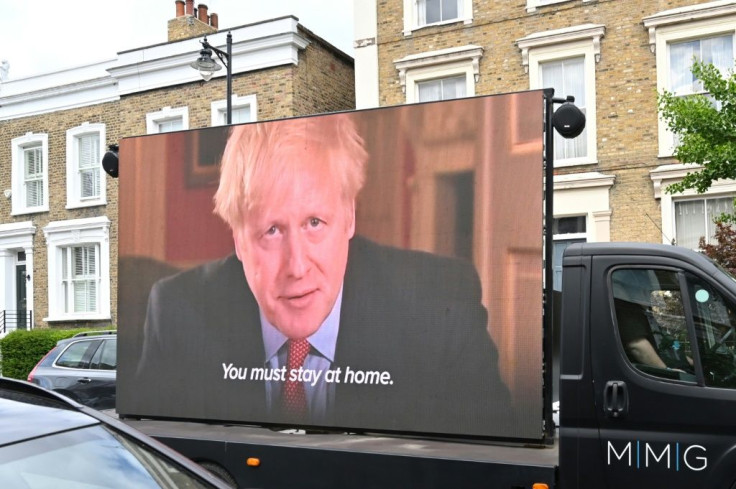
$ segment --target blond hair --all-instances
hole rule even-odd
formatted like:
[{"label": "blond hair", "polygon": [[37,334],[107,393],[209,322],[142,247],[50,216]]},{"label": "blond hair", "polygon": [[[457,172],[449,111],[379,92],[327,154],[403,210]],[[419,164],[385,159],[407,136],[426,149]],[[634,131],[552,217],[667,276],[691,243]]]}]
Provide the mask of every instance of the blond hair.
[{"label": "blond hair", "polygon": [[316,169],[316,165],[327,166],[330,174],[339,180],[342,196],[346,203],[353,203],[365,181],[365,168],[368,156],[363,146],[363,140],[358,134],[350,114],[329,115],[233,126],[222,157],[219,187],[214,197],[214,211],[234,230],[241,226],[249,211],[260,203],[265,193],[275,185],[282,184],[298,169]]}]

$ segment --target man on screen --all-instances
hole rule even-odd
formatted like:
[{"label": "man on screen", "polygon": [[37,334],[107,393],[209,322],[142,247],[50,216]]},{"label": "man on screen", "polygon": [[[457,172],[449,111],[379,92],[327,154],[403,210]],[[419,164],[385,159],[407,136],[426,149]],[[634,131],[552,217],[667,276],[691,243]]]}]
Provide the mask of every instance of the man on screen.
[{"label": "man on screen", "polygon": [[[139,374],[140,386],[154,381],[162,415],[186,411],[186,417],[440,433],[485,435],[512,432],[504,423],[511,408],[509,394],[497,371],[497,353],[487,331],[487,314],[480,301],[480,283],[473,266],[465,261],[379,245],[355,235],[355,200],[363,184],[368,156],[348,114],[234,127],[224,151],[219,188],[215,196],[215,212],[231,227],[236,254],[157,282],[150,295],[145,330],[145,348]],[[176,377],[185,377],[193,393],[170,388]]]}]

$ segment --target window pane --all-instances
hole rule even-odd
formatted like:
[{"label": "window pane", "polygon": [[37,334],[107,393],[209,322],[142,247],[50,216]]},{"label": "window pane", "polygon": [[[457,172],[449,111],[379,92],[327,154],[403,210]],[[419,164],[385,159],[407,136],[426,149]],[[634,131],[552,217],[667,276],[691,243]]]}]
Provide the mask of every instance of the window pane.
[{"label": "window pane", "polygon": [[93,168],[100,164],[99,134],[88,134],[78,138],[79,158],[79,168]]},{"label": "window pane", "polygon": [[89,169],[80,172],[80,176],[81,198],[87,198],[98,197],[100,194],[100,172],[99,168],[95,168]]},{"label": "window pane", "polygon": [[688,331],[682,294],[677,273],[669,270],[634,269],[620,269],[614,271],[612,275],[613,295],[616,323],[624,352],[634,367],[645,373],[668,379],[695,382],[695,372],[692,362],[692,346]]},{"label": "window pane", "polygon": [[35,207],[43,205],[44,200],[43,189],[43,159],[41,147],[31,147],[23,149],[24,167],[24,181],[23,185],[25,194],[24,202],[27,207]]},{"label": "window pane", "polygon": [[[98,245],[85,245],[62,249],[62,257],[67,259],[62,260],[62,275],[64,279],[63,293],[65,298],[66,312],[96,312],[98,308],[98,289],[99,285],[98,258]],[[67,278],[65,267],[70,267],[71,277]]]},{"label": "window pane", "polygon": [[43,205],[43,182],[40,180],[34,180],[32,181],[27,181],[25,184],[26,197],[25,202],[26,207],[35,207]]},{"label": "window pane", "polygon": [[725,197],[680,201],[675,202],[675,214],[676,244],[693,249],[698,249],[700,237],[704,237],[708,243],[712,243],[715,232],[714,220],[724,213],[729,214],[734,213],[733,197]]},{"label": "window pane", "polygon": [[180,118],[174,118],[176,119],[171,119],[158,122],[159,133],[170,132],[180,130],[183,128],[183,120]]},{"label": "window pane", "polygon": [[427,81],[417,83],[417,94],[419,102],[426,102],[452,99],[466,96],[466,79],[465,75]]},{"label": "window pane", "polygon": [[461,5],[462,0],[416,0],[418,12],[418,24],[422,25],[440,22],[459,18],[462,12]]},{"label": "window pane", "polygon": [[85,355],[90,356],[98,346],[98,341],[81,341],[70,344],[55,363],[60,366],[72,368],[89,368],[88,362],[84,360]]},{"label": "window pane", "polygon": [[[557,96],[564,97],[571,95],[575,97],[575,104],[585,115],[586,111],[585,69],[585,59],[583,56],[540,63],[540,86],[544,88],[554,88]],[[554,155],[557,160],[587,157],[587,129],[584,129],[581,135],[573,139],[565,139],[555,131],[554,137]]]},{"label": "window pane", "polygon": [[[232,109],[231,117],[234,124],[238,123],[251,122],[250,111],[250,106],[243,106]],[[223,120],[226,120],[226,114],[223,114],[224,118]]]},{"label": "window pane", "polygon": [[426,23],[433,23],[438,22],[442,20],[441,15],[441,0],[425,0],[426,16]]},{"label": "window pane", "polygon": [[705,234],[705,209],[704,200],[691,200],[685,201],[675,202],[675,213],[676,241],[677,245],[697,250],[699,238]]},{"label": "window pane", "polygon": [[703,39],[669,44],[670,70],[670,90],[678,95],[685,95],[703,92],[702,85],[695,78],[691,72],[692,64],[694,59],[713,64],[725,74],[727,70],[733,67],[733,35],[729,35]]},{"label": "window pane", "polygon": [[725,301],[721,295],[706,283],[696,277],[688,275],[688,282],[690,298],[693,309],[693,321],[702,364],[705,384],[709,386],[731,388],[736,387],[736,316],[733,306]]},{"label": "window pane", "polygon": [[566,234],[586,233],[586,216],[573,216],[571,217],[555,218],[553,221],[553,235]]}]

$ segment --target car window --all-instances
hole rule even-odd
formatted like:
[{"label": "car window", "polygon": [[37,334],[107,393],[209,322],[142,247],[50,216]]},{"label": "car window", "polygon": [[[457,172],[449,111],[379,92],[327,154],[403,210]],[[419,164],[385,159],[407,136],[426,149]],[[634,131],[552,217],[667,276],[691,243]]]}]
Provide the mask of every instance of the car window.
[{"label": "car window", "polygon": [[149,448],[117,432],[99,425],[59,433],[0,448],[0,487],[21,489],[25,488],[84,489],[171,488],[199,489],[212,487],[184,468]]},{"label": "car window", "polygon": [[91,360],[90,365],[90,369],[111,370],[116,370],[117,354],[116,339],[108,339],[103,341],[101,345],[97,350]]},{"label": "car window", "polygon": [[71,343],[62,353],[56,362],[57,366],[72,368],[88,368],[90,359],[100,343],[100,340],[90,340],[88,341],[79,341]]}]

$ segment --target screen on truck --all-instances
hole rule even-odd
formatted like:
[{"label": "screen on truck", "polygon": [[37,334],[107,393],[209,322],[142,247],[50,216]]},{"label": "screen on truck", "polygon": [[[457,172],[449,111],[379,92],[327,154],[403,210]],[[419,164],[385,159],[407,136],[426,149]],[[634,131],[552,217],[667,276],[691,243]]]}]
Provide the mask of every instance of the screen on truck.
[{"label": "screen on truck", "polygon": [[330,429],[484,437],[537,438],[542,436],[543,151],[543,92],[527,92],[261,122],[128,138],[120,141],[118,319],[119,323],[118,412],[123,415]]}]

